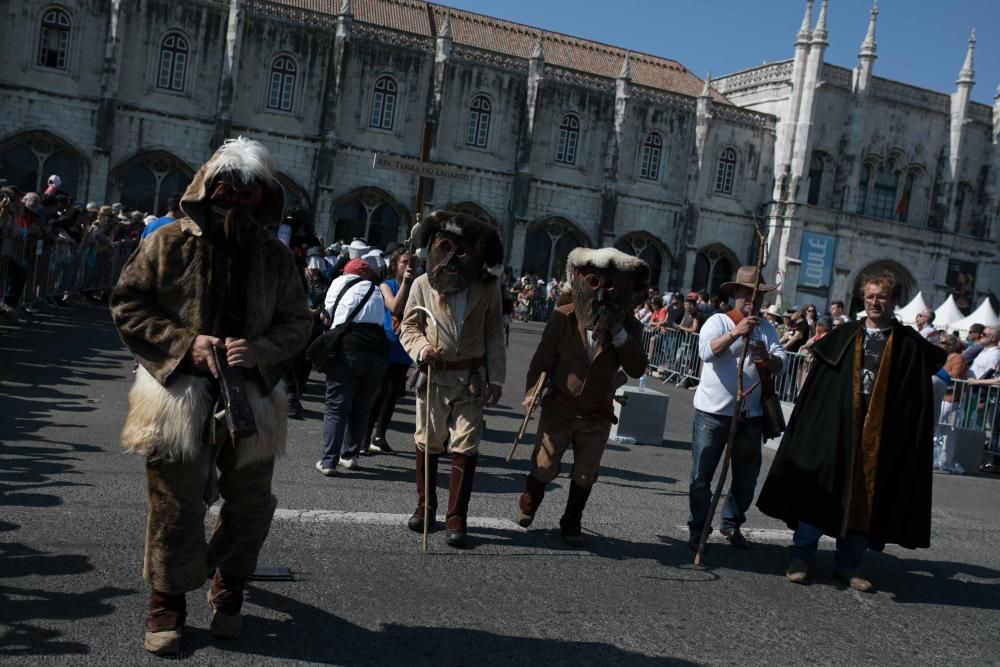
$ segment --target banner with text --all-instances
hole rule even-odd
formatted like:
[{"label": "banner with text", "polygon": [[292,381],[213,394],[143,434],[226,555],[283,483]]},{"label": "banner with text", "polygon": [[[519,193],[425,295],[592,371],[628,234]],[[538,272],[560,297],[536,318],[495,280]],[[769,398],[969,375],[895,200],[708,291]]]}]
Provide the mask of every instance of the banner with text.
[{"label": "banner with text", "polygon": [[803,232],[801,245],[800,256],[801,263],[798,283],[798,287],[814,290],[824,290],[830,287],[836,239],[830,235],[811,232]]}]

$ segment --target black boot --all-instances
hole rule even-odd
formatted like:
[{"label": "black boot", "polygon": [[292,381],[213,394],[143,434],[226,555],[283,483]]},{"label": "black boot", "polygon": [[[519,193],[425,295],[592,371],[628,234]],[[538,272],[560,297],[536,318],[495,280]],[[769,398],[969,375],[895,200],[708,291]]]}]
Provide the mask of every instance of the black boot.
[{"label": "black boot", "polygon": [[524,489],[518,499],[518,512],[516,518],[517,523],[522,527],[529,527],[534,519],[535,514],[543,499],[545,494],[545,483],[538,480],[529,472],[526,476]]},{"label": "black boot", "polygon": [[457,548],[465,548],[467,544],[467,518],[469,501],[471,496],[478,455],[467,456],[456,453],[451,453],[452,465],[449,492],[448,507],[446,517],[446,540],[448,545]]},{"label": "black boot", "polygon": [[424,507],[427,502],[430,524],[429,529],[433,527],[435,520],[435,514],[437,506],[437,489],[436,485],[439,459],[440,455],[434,454],[428,456],[429,462],[429,470],[430,488],[425,490],[424,480],[425,474],[424,453],[417,447],[416,452],[415,466],[418,501],[417,506],[407,524],[410,530],[421,533],[424,529]]},{"label": "black boot", "polygon": [[584,544],[581,525],[582,515],[591,491],[591,487],[584,488],[571,481],[565,512],[560,520],[561,536],[564,542],[571,546],[578,547]]}]

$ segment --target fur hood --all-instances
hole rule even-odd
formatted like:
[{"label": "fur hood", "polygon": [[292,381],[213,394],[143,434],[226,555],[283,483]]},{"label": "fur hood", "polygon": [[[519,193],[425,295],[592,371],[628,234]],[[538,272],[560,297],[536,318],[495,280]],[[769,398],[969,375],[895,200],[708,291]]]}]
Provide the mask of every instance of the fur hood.
[{"label": "fur hood", "polygon": [[427,247],[436,232],[445,231],[460,236],[464,236],[475,240],[484,259],[485,269],[490,276],[497,278],[502,274],[504,254],[502,242],[497,228],[488,222],[464,213],[444,210],[437,210],[428,215],[425,219],[413,227],[410,239],[416,254],[421,260],[425,260],[427,255]]},{"label": "fur hood", "polygon": [[570,291],[573,277],[578,267],[591,266],[598,269],[613,269],[636,277],[636,292],[644,295],[649,285],[651,273],[648,263],[643,260],[613,248],[606,248],[594,249],[579,247],[570,252],[567,258],[566,275],[563,291]]},{"label": "fur hood", "polygon": [[281,223],[284,205],[283,189],[275,178],[273,161],[268,150],[259,142],[241,136],[235,139],[227,139],[206,163],[199,168],[181,199],[181,210],[203,230],[206,217],[206,200],[209,194],[207,189],[218,174],[228,171],[236,172],[246,183],[258,178],[263,182],[265,191],[263,199],[254,216],[260,227]]}]

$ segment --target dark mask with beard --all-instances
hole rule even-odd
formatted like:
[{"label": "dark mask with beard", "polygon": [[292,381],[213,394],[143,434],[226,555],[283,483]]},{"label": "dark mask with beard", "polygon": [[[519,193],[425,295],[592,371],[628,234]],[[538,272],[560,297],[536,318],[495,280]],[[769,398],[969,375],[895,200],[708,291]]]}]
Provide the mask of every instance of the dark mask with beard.
[{"label": "dark mask with beard", "polygon": [[262,182],[256,179],[248,183],[243,181],[235,172],[227,171],[217,175],[207,190],[208,209],[213,223],[209,226],[212,232],[223,235],[228,239],[238,238],[240,228],[254,223],[254,214],[265,197],[265,188]]},{"label": "dark mask with beard", "polygon": [[428,280],[432,288],[442,295],[452,294],[467,288],[474,282],[480,279],[484,270],[484,259],[475,242],[468,238],[445,231],[438,231],[434,236],[429,248],[427,267]]},{"label": "dark mask with beard", "polygon": [[599,269],[589,265],[585,265],[577,268],[571,284],[573,305],[578,320],[584,328],[593,331],[596,337],[605,332],[614,332],[624,320],[625,315],[633,305],[635,297],[636,276],[610,268]]}]

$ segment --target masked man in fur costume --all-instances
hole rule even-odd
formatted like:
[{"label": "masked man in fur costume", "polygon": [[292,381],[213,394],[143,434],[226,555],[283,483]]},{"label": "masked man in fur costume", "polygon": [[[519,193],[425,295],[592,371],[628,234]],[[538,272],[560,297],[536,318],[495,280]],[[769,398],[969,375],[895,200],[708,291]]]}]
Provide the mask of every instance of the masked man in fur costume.
[{"label": "masked man in fur costume", "polygon": [[[505,377],[506,351],[504,338],[501,293],[498,277],[502,271],[503,250],[497,230],[487,222],[457,212],[436,211],[413,230],[412,240],[419,256],[426,257],[428,271],[413,282],[401,326],[400,341],[409,355],[424,369],[430,367],[430,423],[425,419],[425,391],[417,390],[416,425],[416,472],[418,505],[408,523],[411,530],[422,532],[426,502],[432,522],[437,505],[436,482],[438,461],[447,444],[451,459],[451,474],[446,522],[447,544],[460,549],[467,545],[467,517],[483,424],[483,408],[498,402]],[[430,488],[424,489],[424,448],[429,446]],[[433,321],[418,307],[427,309],[433,315]]]},{"label": "masked man in fur costume", "polygon": [[899,293],[895,277],[885,274],[868,278],[863,285],[865,318],[838,327],[812,346],[814,360],[757,503],[763,513],[782,520],[795,531],[789,554],[788,580],[797,584],[807,584],[820,537],[825,534],[836,538],[835,577],[851,588],[864,592],[872,590],[872,583],[857,573],[867,549],[882,550],[888,542],[912,549],[929,547],[931,522],[932,450],[935,404],[931,377],[945,362],[945,352],[893,317]]},{"label": "masked man in fur costume", "polygon": [[562,539],[572,546],[582,546],[582,515],[592,487],[598,476],[601,458],[615,418],[612,403],[614,392],[623,382],[619,368],[636,379],[645,372],[648,362],[641,343],[642,327],[633,315],[633,307],[646,295],[650,274],[648,263],[613,248],[593,249],[577,248],[568,255],[567,272],[572,301],[555,309],[550,318],[529,367],[524,405],[527,410],[532,400],[532,391],[541,373],[547,372],[551,389],[542,401],[538,433],[523,491],[518,501],[517,522],[525,528],[531,524],[545,494],[545,486],[559,474],[561,458],[572,447],[574,460],[567,503],[560,524]]},{"label": "masked man in fur costume", "polygon": [[[283,193],[274,177],[269,154],[261,144],[242,138],[227,141],[194,177],[181,202],[184,217],[145,240],[125,266],[111,299],[112,315],[121,337],[140,362],[121,439],[124,446],[145,456],[149,504],[143,576],[151,587],[149,614],[145,621],[145,648],[154,653],[177,653],[186,616],[185,594],[212,578],[208,601],[213,611],[211,630],[216,637],[236,638],[240,631],[244,581],[253,572],[277,502],[270,489],[275,455],[283,450],[286,434],[286,398],[280,382],[289,361],[305,344],[312,328],[293,254],[263,227],[281,221]],[[213,416],[222,409],[213,349],[244,377],[243,385],[257,433],[234,441],[224,421]],[[204,511],[220,494],[224,501],[212,538],[205,543]]]}]

